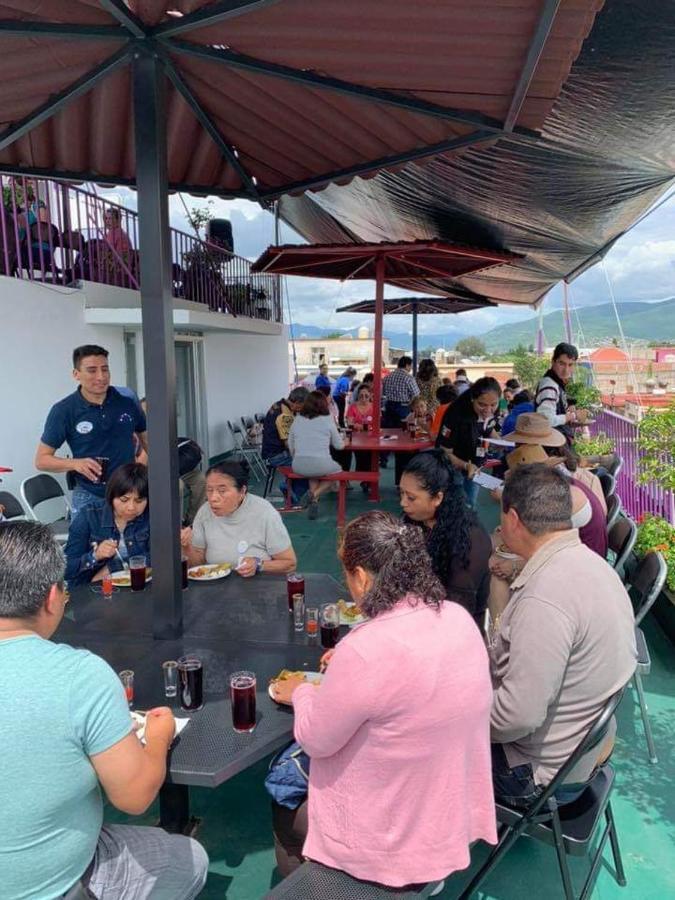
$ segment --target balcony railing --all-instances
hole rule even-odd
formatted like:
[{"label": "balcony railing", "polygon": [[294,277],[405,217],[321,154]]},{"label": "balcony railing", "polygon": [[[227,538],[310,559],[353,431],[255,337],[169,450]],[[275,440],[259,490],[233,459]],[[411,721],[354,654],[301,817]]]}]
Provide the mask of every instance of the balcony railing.
[{"label": "balcony railing", "polygon": [[638,519],[647,512],[664,518],[675,525],[675,494],[652,483],[643,484],[638,481],[640,454],[638,447],[638,426],[630,420],[606,409],[596,415],[595,423],[591,427],[592,433],[603,432],[614,441],[616,451],[623,459],[623,466],[618,475],[617,482],[617,490],[624,508],[633,518]]},{"label": "balcony railing", "polygon": [[[139,289],[140,267],[137,213],[83,188],[41,179],[16,178],[0,175],[2,202],[0,209],[0,274],[56,284],[74,284],[81,280],[96,282],[129,289]],[[283,320],[277,276],[250,273],[250,261],[177,229],[170,228],[173,296],[202,304],[210,310],[278,322]]]}]

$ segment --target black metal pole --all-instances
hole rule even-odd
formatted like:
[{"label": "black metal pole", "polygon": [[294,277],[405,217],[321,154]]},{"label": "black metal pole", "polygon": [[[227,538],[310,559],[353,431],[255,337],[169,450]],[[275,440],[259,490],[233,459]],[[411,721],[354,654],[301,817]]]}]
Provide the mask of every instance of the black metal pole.
[{"label": "black metal pole", "polygon": [[417,304],[413,303],[412,310],[412,348],[413,370],[413,374],[417,375],[418,359],[418,333],[417,329],[418,325],[417,320]]},{"label": "black metal pole", "polygon": [[173,638],[182,635],[183,617],[181,582],[180,524],[175,393],[175,370],[170,238],[169,234],[166,123],[166,81],[161,61],[151,52],[138,49],[133,63],[135,148],[137,172],[142,321],[146,394],[148,402],[149,483],[153,577],[153,634],[155,638]]}]

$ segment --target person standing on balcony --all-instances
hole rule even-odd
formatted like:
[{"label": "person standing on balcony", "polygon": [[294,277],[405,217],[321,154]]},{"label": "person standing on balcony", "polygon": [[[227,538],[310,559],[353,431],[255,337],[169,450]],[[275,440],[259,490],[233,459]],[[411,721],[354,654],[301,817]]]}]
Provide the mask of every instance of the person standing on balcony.
[{"label": "person standing on balcony", "polygon": [[322,362],[319,367],[319,373],[315,380],[315,389],[326,387],[330,388],[332,384],[329,374],[329,367],[327,363]]},{"label": "person standing on balcony", "polygon": [[335,384],[333,391],[333,398],[338,408],[339,414],[339,426],[344,428],[345,422],[346,398],[351,389],[352,379],[356,376],[357,372],[355,368],[349,366],[342,374]]},{"label": "person standing on balcony", "polygon": [[[71,501],[72,515],[87,507],[102,507],[105,502],[106,480],[118,466],[135,461],[134,434],[138,435],[142,447],[147,452],[146,418],[138,403],[111,386],[107,350],[97,345],[82,345],[73,351],[73,376],[78,383],[78,388],[51,408],[35,455],[35,467],[40,471],[55,473],[73,473],[75,480]],[[73,458],[57,457],[56,452],[64,443],[68,444]]]},{"label": "person standing on balcony", "polygon": [[578,358],[578,349],[573,345],[562,341],[554,349],[551,366],[539,382],[537,386],[535,398],[535,411],[544,415],[549,421],[552,427],[556,428],[564,434],[569,444],[572,440],[573,431],[570,425],[576,418],[574,408],[569,406],[565,388],[572,379]]}]

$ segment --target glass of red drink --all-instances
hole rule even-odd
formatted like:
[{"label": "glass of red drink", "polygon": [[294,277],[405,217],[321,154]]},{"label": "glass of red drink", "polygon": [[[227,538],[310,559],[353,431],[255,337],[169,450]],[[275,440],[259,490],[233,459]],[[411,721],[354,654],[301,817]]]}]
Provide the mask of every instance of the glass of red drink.
[{"label": "glass of red drink", "polygon": [[288,609],[289,613],[293,613],[293,594],[305,594],[305,580],[304,575],[297,573],[292,573],[287,576],[287,595]]},{"label": "glass of red drink", "polygon": [[143,591],[146,583],[146,560],[145,556],[134,556],[129,558],[129,567],[131,587],[132,591]]},{"label": "glass of red drink", "polygon": [[109,459],[108,457],[94,457],[95,461],[99,463],[101,470],[100,474],[97,480],[100,484],[106,483],[107,479]]},{"label": "glass of red drink", "polygon": [[203,666],[201,660],[193,656],[183,656],[177,661],[180,703],[182,708],[187,711],[193,711],[203,708]]},{"label": "glass of red drink", "polygon": [[317,608],[306,608],[306,622],[305,624],[306,634],[310,637],[316,638],[319,631],[319,612]]},{"label": "glass of red drink", "polygon": [[188,587],[188,562],[187,558],[182,558],[181,565],[182,590],[186,590]]},{"label": "glass of red drink", "polygon": [[134,672],[131,670],[124,670],[118,673],[118,674],[123,686],[125,694],[129,707],[133,706],[134,696]]},{"label": "glass of red drink", "polygon": [[253,672],[241,671],[231,674],[230,679],[230,694],[232,713],[233,727],[236,732],[243,733],[249,733],[254,730],[256,723],[256,677]]},{"label": "glass of red drink", "polygon": [[339,612],[338,607],[334,604],[327,604],[321,608],[320,621],[320,626],[321,644],[324,649],[331,649],[335,647],[338,641],[339,635]]},{"label": "glass of red drink", "polygon": [[104,597],[111,597],[114,591],[114,586],[112,578],[109,574],[102,578],[101,583],[101,591]]}]

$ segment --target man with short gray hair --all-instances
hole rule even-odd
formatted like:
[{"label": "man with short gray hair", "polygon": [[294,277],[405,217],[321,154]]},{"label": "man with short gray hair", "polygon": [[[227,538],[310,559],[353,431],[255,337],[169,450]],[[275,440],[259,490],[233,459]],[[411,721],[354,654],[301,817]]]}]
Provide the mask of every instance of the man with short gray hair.
[{"label": "man with short gray hair", "polygon": [[0,846],[3,900],[65,898],[79,883],[92,897],[137,900],[191,900],[199,894],[206,880],[208,859],[202,847],[190,838],[168,834],[157,828],[103,825],[101,785],[115,808],[132,815],[143,813],[154,799],[165,777],[167,751],[174,737],[175,721],[168,707],[148,711],[144,747],[135,735],[121,682],[112,669],[94,653],[49,641],[60,624],[68,598],[64,591],[64,558],[48,527],[38,523],[18,522],[0,525],[0,680],[4,695],[0,750],[2,777],[0,781]]},{"label": "man with short gray hair", "polygon": [[[310,392],[307,388],[299,386],[291,390],[287,399],[282,399],[273,404],[268,411],[263,421],[263,430],[261,455],[268,465],[275,468],[292,466],[292,457],[288,447],[288,438],[295,416],[300,410]],[[299,499],[309,487],[309,481],[302,479],[292,479],[292,492],[295,503],[299,505]],[[281,491],[285,492],[285,482],[280,485]]]},{"label": "man with short gray hair", "polygon": [[[551,780],[589,730],[608,699],[628,682],[636,666],[633,610],[628,595],[615,571],[599,556],[580,543],[578,531],[571,526],[572,504],[568,480],[549,466],[539,463],[518,466],[505,482],[502,498],[501,536],[507,548],[525,560],[524,568],[511,584],[511,596],[503,613],[495,623],[490,655],[494,689],[491,725],[494,788],[498,798],[516,805],[527,805]],[[561,803],[576,798],[592,774],[606,745],[585,755],[570,776]],[[607,736],[609,745],[613,741],[614,725]]]}]

